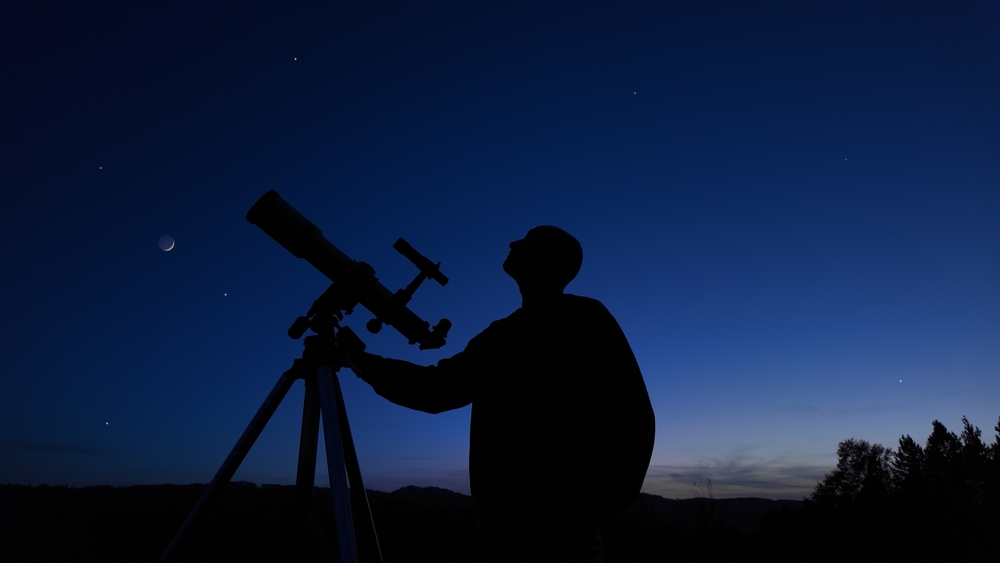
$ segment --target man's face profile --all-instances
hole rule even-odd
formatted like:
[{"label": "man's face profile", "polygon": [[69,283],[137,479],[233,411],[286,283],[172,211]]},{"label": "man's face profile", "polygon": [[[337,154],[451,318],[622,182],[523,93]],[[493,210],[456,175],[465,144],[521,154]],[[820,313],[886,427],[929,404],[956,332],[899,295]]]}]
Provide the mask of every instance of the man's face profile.
[{"label": "man's face profile", "polygon": [[531,254],[530,242],[531,230],[525,237],[519,240],[514,241],[509,244],[510,251],[506,259],[503,264],[503,268],[505,272],[518,282],[523,278],[525,268]]},{"label": "man's face profile", "polygon": [[540,226],[530,230],[524,238],[509,243],[510,251],[502,267],[520,286],[545,287],[562,290],[577,273],[582,261],[582,251],[577,240],[560,228],[548,226]]}]

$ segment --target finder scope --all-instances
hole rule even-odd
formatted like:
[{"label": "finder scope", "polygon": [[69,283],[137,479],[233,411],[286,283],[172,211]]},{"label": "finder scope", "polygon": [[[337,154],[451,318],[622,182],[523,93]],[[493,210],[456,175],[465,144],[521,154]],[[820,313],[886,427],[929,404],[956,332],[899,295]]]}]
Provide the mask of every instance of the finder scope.
[{"label": "finder scope", "polygon": [[410,344],[419,343],[421,349],[439,348],[444,345],[451,322],[443,318],[432,331],[429,324],[407,308],[406,305],[421,282],[429,277],[444,286],[449,279],[439,271],[440,263],[433,263],[400,238],[393,247],[413,262],[421,271],[407,288],[393,293],[379,282],[372,267],[365,263],[352,260],[324,237],[322,231],[281,198],[277,191],[271,190],[262,196],[250,209],[246,218],[297,257],[304,259],[334,282],[333,288],[342,293],[341,303],[348,303],[345,310],[349,315],[354,304],[359,303],[376,316],[368,325],[370,332],[377,332],[383,323],[392,326],[407,338]]}]

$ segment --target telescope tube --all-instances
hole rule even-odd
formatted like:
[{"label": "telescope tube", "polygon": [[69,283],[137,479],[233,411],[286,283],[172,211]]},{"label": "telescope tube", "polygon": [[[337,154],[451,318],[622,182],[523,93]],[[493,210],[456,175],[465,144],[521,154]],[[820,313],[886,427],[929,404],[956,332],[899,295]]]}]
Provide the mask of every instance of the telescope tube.
[{"label": "telescope tube", "polygon": [[246,216],[247,220],[261,229],[295,256],[305,260],[352,295],[367,309],[383,322],[393,327],[407,338],[410,344],[419,343],[421,349],[441,347],[445,343],[442,335],[432,333],[428,323],[404,306],[392,303],[393,293],[379,282],[370,266],[351,259],[323,236],[321,230],[281,198],[276,191],[270,190],[253,205]]}]

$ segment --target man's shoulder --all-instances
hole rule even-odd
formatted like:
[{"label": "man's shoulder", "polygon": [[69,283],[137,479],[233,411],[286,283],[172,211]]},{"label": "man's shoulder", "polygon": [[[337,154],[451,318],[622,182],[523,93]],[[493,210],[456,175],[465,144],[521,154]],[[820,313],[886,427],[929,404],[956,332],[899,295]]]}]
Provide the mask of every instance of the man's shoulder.
[{"label": "man's shoulder", "polygon": [[518,330],[518,324],[521,317],[521,309],[518,309],[508,316],[493,321],[473,339],[488,340],[505,337],[510,333]]},{"label": "man's shoulder", "polygon": [[567,293],[563,294],[564,300],[570,303],[578,304],[582,306],[598,306],[603,308],[605,306],[598,300],[593,298]]},{"label": "man's shoulder", "polygon": [[600,313],[610,315],[610,313],[603,303],[596,299],[588,297],[580,296],[573,294],[563,294],[565,306],[572,309],[595,313]]},{"label": "man's shoulder", "polygon": [[603,303],[596,299],[570,294],[565,294],[565,304],[563,308],[565,322],[583,327],[595,337],[606,338],[613,334],[624,335],[618,321]]}]

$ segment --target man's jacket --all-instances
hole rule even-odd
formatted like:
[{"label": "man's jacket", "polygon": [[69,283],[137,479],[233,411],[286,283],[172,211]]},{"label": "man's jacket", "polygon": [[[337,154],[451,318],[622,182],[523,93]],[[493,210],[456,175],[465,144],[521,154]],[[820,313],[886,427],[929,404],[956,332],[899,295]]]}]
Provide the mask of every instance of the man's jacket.
[{"label": "man's jacket", "polygon": [[430,367],[366,354],[358,360],[364,378],[378,394],[399,405],[433,414],[472,404],[469,460],[472,495],[487,503],[510,505],[544,504],[566,509],[587,520],[602,522],[627,508],[638,495],[649,463],[654,441],[654,415],[638,364],[622,330],[607,309],[597,300],[566,294],[542,307],[522,308],[492,324],[469,342],[465,350]]}]

